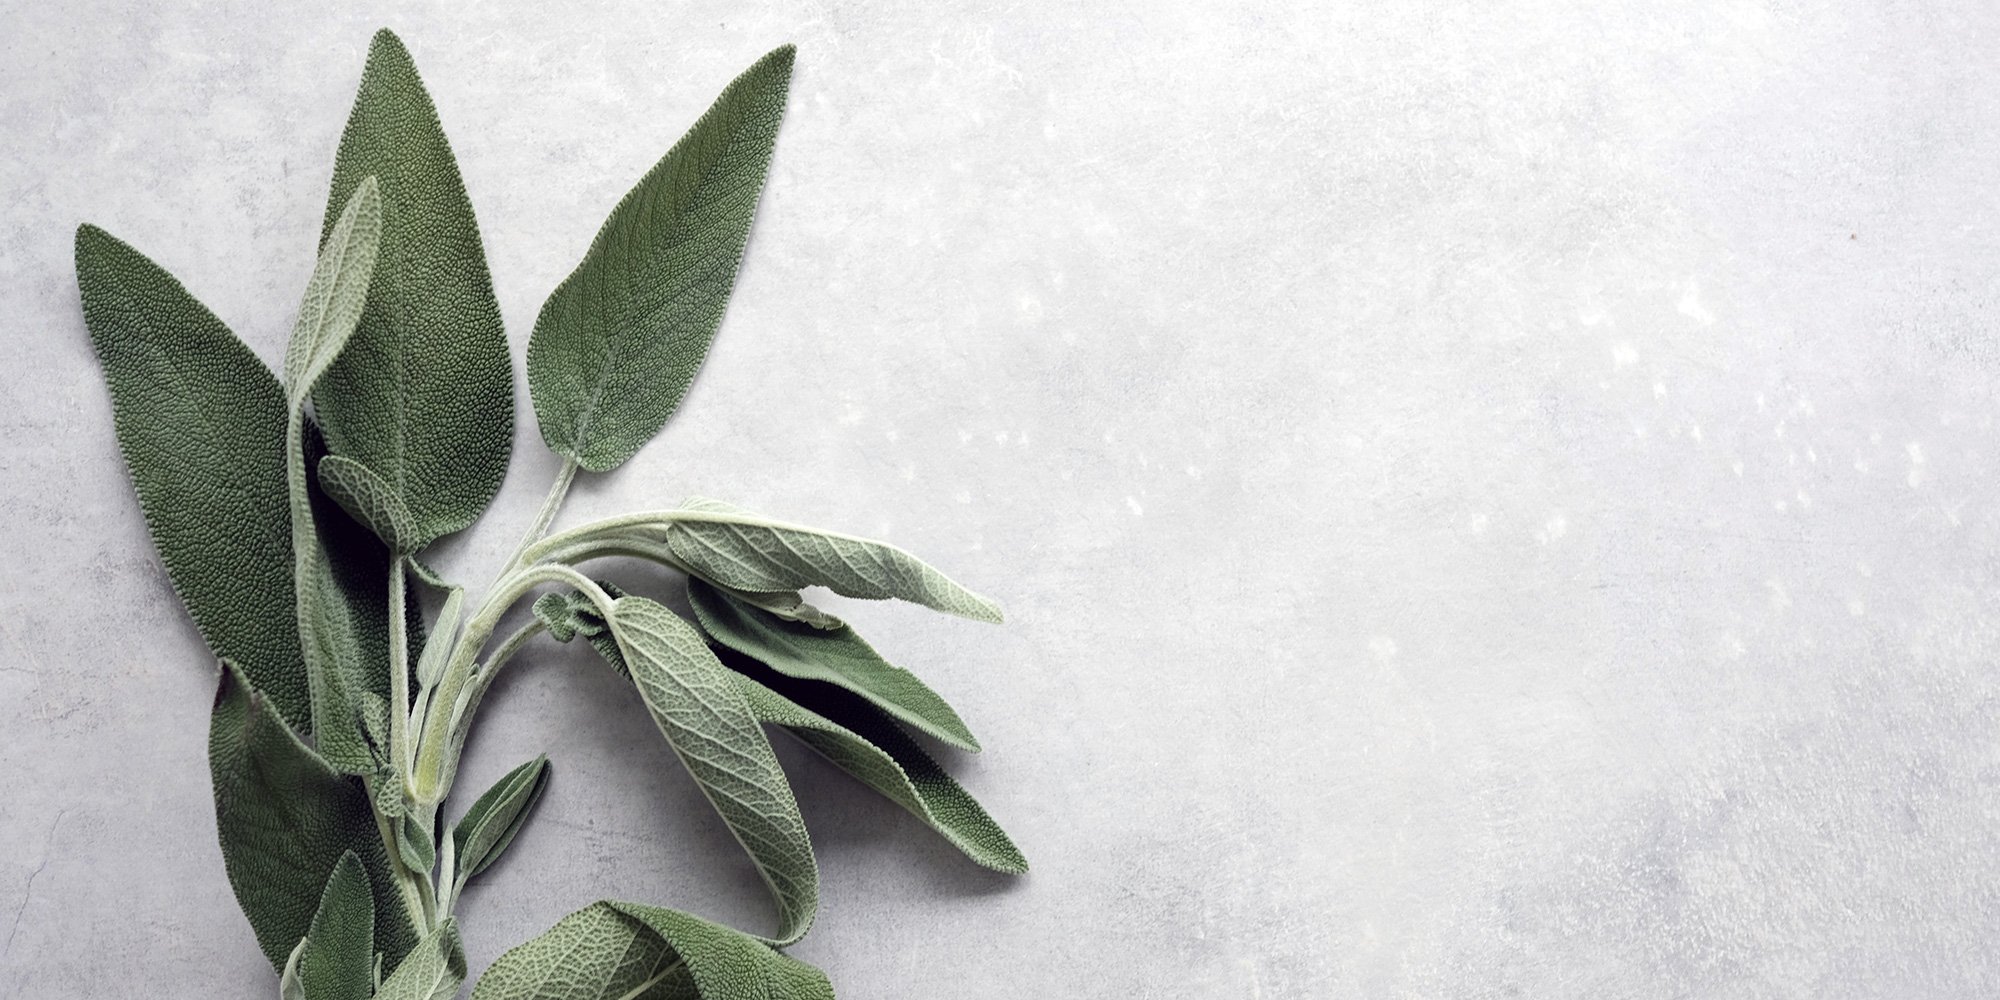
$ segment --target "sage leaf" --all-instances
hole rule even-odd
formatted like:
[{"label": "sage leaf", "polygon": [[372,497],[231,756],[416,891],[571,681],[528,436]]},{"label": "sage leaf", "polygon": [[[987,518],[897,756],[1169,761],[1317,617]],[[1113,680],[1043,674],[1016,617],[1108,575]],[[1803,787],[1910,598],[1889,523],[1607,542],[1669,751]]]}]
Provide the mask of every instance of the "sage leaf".
[{"label": "sage leaf", "polygon": [[709,587],[738,601],[787,620],[800,622],[819,630],[837,630],[844,627],[842,620],[808,603],[796,591],[773,591],[769,592],[743,591],[720,587],[710,583]]},{"label": "sage leaf", "polygon": [[470,524],[490,502],[504,474],[511,446],[514,405],[511,361],[474,214],[435,110],[404,45],[386,29],[375,36],[337,157],[322,242],[332,235],[341,206],[368,175],[378,177],[383,210],[377,280],[372,283],[353,342],[314,391],[315,411],[333,452],[365,465],[390,485],[415,524],[414,536],[398,540],[411,551]]},{"label": "sage leaf", "polygon": [[509,772],[478,798],[453,828],[453,847],[459,868],[458,881],[462,884],[485,870],[505,851],[524,824],[546,788],[551,767],[546,756],[539,756]]},{"label": "sage leaf", "polygon": [[472,1000],[655,1000],[662,998],[701,998],[705,1000],[832,1000],[834,993],[823,972],[782,954],[755,937],[682,912],[630,903],[601,901],[564,917],[547,932],[504,953],[481,975],[472,992]]},{"label": "sage leaf", "polygon": [[526,354],[530,390],[542,435],[551,449],[593,472],[609,471],[630,458],[672,415],[700,367],[722,317],[741,259],[783,114],[793,65],[794,47],[786,45],[766,55],[725,88],[714,104],[616,206],[577,268],[550,294],[537,319]]},{"label": "sage leaf", "polygon": [[374,994],[374,905],[368,876],[357,856],[350,851],[340,857],[327,881],[310,927],[298,967],[298,979],[308,1000],[367,1000]]},{"label": "sage leaf", "polygon": [[289,955],[280,973],[280,1000],[308,1000],[303,983],[299,977],[299,967],[303,954],[309,943],[309,939],[303,937]]},{"label": "sage leaf", "polygon": [[811,585],[824,586],[842,596],[864,599],[899,599],[969,619],[998,624],[1003,619],[999,605],[971,591],[905,551],[890,544],[773,520],[718,501],[696,498],[686,501],[665,528],[671,551],[704,579],[724,587],[747,591],[792,591]]},{"label": "sage leaf", "polygon": [[795,737],[845,771],[899,805],[936,830],[974,862],[1005,874],[1025,874],[1028,861],[986,810],[887,715],[859,696],[821,683],[794,680],[763,669],[751,673],[740,668],[735,680],[759,721],[785,727]]},{"label": "sage leaf", "polygon": [[[404,865],[412,872],[430,872],[436,860],[436,847],[429,822],[423,817],[404,810],[397,823],[397,842],[399,854]],[[400,785],[401,778],[391,769],[384,772],[384,779]]]},{"label": "sage leaf", "polygon": [[613,601],[607,616],[635,685],[669,744],[751,858],[773,894],[780,913],[780,929],[773,942],[782,945],[798,940],[810,926],[817,906],[817,865],[794,796],[762,729],[729,675],[694,628],[668,609],[646,598],[629,595]]},{"label": "sage leaf", "polygon": [[466,976],[467,968],[461,939],[454,920],[448,918],[443,924],[420,941],[374,994],[375,1000],[453,1000]]},{"label": "sage leaf", "polygon": [[283,371],[290,405],[301,407],[319,378],[341,354],[360,319],[375,268],[382,223],[382,211],[378,181],[371,174],[356,187],[325,238],[287,348]]},{"label": "sage leaf", "polygon": [[229,880],[267,958],[280,969],[297,942],[308,934],[326,883],[342,857],[351,853],[366,868],[374,901],[374,949],[399,962],[418,938],[394,881],[392,867],[361,780],[338,773],[291,731],[268,698],[252,687],[238,666],[225,662],[211,719],[209,750],[218,832]]},{"label": "sage leaf", "polygon": [[[296,628],[285,462],[286,408],[284,390],[268,368],[173,277],[134,249],[94,226],[84,225],[75,234],[75,257],[84,317],[111,395],[117,437],[155,547],[177,593],[207,645],[220,658],[235,661],[288,725],[304,730],[310,727],[310,700]],[[288,951],[304,929],[282,942]]]},{"label": "sage leaf", "polygon": [[386,480],[362,463],[340,455],[327,455],[317,466],[320,488],[357,522],[367,527],[393,552],[406,554],[418,548],[420,535],[414,517],[404,505],[400,493]]},{"label": "sage leaf", "polygon": [[[532,605],[532,612],[544,625],[553,639],[565,643],[580,634],[621,677],[630,675],[624,656],[610,627],[589,597],[574,590],[551,592],[543,595]],[[625,597],[625,592],[612,582],[596,581],[599,587],[615,598]]]},{"label": "sage leaf", "polygon": [[688,596],[704,632],[719,643],[752,658],[787,676],[825,682],[854,693],[911,727],[961,749],[977,751],[980,746],[957,714],[944,700],[910,672],[887,662],[849,626],[827,631],[773,615],[741,601],[695,577],[688,578]]}]

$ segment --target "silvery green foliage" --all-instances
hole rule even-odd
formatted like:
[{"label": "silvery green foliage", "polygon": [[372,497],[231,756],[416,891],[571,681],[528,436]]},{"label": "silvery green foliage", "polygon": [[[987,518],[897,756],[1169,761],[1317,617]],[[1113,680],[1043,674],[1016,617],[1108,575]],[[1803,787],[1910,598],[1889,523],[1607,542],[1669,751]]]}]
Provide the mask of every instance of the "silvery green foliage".
[{"label": "silvery green foliage", "polygon": [[[999,607],[893,545],[782,521],[706,499],[547,533],[576,474],[615,469],[664,426],[691,385],[723,317],[784,113],[794,62],[790,45],[772,51],[735,80],[614,210],[574,271],[550,294],[531,336],[526,368],[543,438],[565,463],[531,531],[482,595],[440,578],[421,558],[427,545],[474,522],[494,495],[511,451],[513,375],[472,207],[433,105],[403,44],[386,30],[376,35],[337,155],[325,226],[280,373],[272,373],[173,277],[125,243],[88,224],[75,234],[82,311],[110,391],[118,440],[166,574],[222,667],[208,741],[218,832],[229,880],[287,1000],[446,1000],[468,977],[455,909],[468,880],[488,874],[531,819],[553,772],[545,756],[516,767],[449,822],[451,788],[467,735],[497,674],[541,639],[585,638],[625,680],[772,891],[778,930],[764,938],[664,907],[603,900],[503,955],[474,985],[474,1000],[832,997],[825,975],[781,953],[810,929],[818,908],[818,865],[807,829],[766,730],[787,732],[990,868],[1020,874],[1027,862],[1005,833],[913,734],[968,752],[980,745],[942,696],[799,593],[814,585],[861,599],[900,599],[973,620],[999,622]],[[654,579],[595,580],[576,567],[607,556],[631,556],[685,575],[692,620],[629,589]]]}]

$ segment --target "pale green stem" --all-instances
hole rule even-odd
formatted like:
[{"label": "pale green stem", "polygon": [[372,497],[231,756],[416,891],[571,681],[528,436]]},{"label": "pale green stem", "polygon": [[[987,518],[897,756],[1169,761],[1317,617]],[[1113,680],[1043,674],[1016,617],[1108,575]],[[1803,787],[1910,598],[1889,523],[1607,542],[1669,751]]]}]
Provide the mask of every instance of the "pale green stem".
[{"label": "pale green stem", "polygon": [[389,729],[390,757],[395,764],[402,794],[409,795],[409,776],[414,756],[408,737],[410,702],[405,568],[406,558],[398,553],[392,558],[388,586],[389,673],[390,695]]},{"label": "pale green stem", "polygon": [[542,506],[506,567],[510,570],[521,563],[527,550],[542,537],[552,523],[574,479],[578,466],[574,459],[565,458],[551,489]]},{"label": "pale green stem", "polygon": [[429,704],[414,769],[413,789],[418,802],[436,804],[448,789],[442,787],[451,739],[452,715],[470,678],[478,655],[501,618],[514,603],[536,587],[552,583],[567,585],[584,593],[607,609],[612,599],[594,581],[564,565],[536,565],[521,569],[504,579],[482,609],[469,622]]}]

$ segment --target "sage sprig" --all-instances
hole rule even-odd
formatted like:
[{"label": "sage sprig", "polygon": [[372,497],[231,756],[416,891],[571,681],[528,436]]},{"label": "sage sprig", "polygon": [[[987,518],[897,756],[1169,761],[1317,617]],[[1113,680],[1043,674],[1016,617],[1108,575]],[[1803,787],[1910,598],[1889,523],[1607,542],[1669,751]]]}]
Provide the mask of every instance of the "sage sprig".
[{"label": "sage sprig", "polygon": [[[787,101],[795,52],[782,46],[748,68],[636,184],[541,310],[527,350],[528,384],[544,441],[564,461],[529,533],[481,593],[440,578],[421,557],[428,545],[475,522],[494,496],[511,452],[513,376],[477,225],[451,149],[408,51],[386,30],[376,36],[337,155],[325,224],[280,374],[271,372],[173,277],[103,229],[79,227],[75,250],[82,310],[112,398],[115,429],[155,546],[175,588],[221,667],[209,734],[217,829],[230,883],[289,1000],[436,1000],[457,995],[467,975],[456,909],[468,881],[487,875],[530,820],[554,770],[546,756],[521,764],[447,823],[460,756],[494,678],[539,641],[583,637],[621,674],[769,886],[778,917],[765,937],[653,905],[602,900],[507,953],[476,982],[474,1000],[676,997],[830,998],[826,976],[780,952],[812,927],[821,888],[811,839],[766,730],[786,732],[935,829],[976,863],[1009,873],[1027,870],[1020,850],[921,742],[979,750],[962,717],[914,673],[886,661],[851,626],[811,605],[800,591],[815,585],[855,599],[900,599],[977,621],[999,622],[1000,608],[894,545],[778,520],[705,498],[550,532],[576,474],[612,471],[664,427],[697,375],[732,290]],[[610,555],[636,557],[685,576],[692,618],[579,567]]]}]

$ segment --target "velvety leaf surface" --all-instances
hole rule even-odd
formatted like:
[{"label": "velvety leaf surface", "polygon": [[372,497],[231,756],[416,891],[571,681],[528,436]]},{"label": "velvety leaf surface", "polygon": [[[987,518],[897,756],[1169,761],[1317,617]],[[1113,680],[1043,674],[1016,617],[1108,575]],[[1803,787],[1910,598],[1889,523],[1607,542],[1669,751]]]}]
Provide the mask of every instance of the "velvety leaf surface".
[{"label": "velvety leaf surface", "polygon": [[212,715],[209,749],[218,829],[229,879],[265,953],[275,968],[281,966],[300,938],[307,936],[327,881],[342,856],[351,852],[368,872],[375,905],[374,947],[393,963],[400,960],[417,939],[392,879],[390,862],[373,818],[366,790],[359,779],[338,774],[287,727],[266,698],[252,689],[235,667],[225,665]]},{"label": "velvety leaf surface", "polygon": [[367,1000],[374,993],[374,906],[368,876],[359,859],[350,851],[340,858],[327,881],[310,927],[298,967],[298,977],[308,1000]]},{"label": "velvety leaf surface", "polygon": [[544,934],[503,954],[480,978],[473,991],[473,1000],[658,1000],[699,997],[705,1000],[831,1000],[834,994],[823,972],[783,955],[756,938],[682,912],[637,904],[601,901],[567,916]]},{"label": "velvety leaf surface", "polygon": [[688,578],[688,595],[704,632],[717,641],[790,677],[822,681],[855,693],[906,724],[954,746],[975,751],[980,747],[955,711],[915,675],[886,661],[849,626],[828,630],[780,617],[738,600],[697,578]]},{"label": "velvety leaf surface", "polygon": [[385,30],[376,35],[337,157],[325,228],[329,235],[349,194],[369,175],[378,177],[384,209],[377,277],[350,347],[330,369],[315,392],[316,414],[333,451],[363,464],[393,487],[415,524],[415,536],[404,543],[416,546],[469,525],[488,504],[502,479],[510,451],[513,414],[511,361],[472,209],[436,112],[405,47]]},{"label": "velvety leaf surface", "polygon": [[818,584],[844,596],[865,599],[900,599],[973,620],[997,623],[1003,618],[999,605],[967,589],[910,554],[890,544],[773,520],[719,501],[696,497],[685,502],[665,533],[673,552],[709,582],[743,591],[791,591]]},{"label": "velvety leaf surface", "polygon": [[668,742],[754,862],[775,897],[780,913],[780,929],[774,940],[782,945],[797,940],[810,925],[817,905],[817,869],[808,835],[789,785],[763,731],[731,677],[694,628],[665,607],[642,597],[626,596],[612,603],[610,623],[634,682]]},{"label": "velvety leaf surface", "polygon": [[[75,234],[76,265],[84,315],[111,394],[117,435],[152,538],[170,579],[204,639],[217,656],[235,661],[288,724],[303,729],[310,726],[310,702],[296,629],[285,461],[286,408],[284,391],[272,373],[172,276],[106,232],[86,224]],[[299,934],[282,943],[288,953]]]},{"label": "velvety leaf surface", "polygon": [[375,1000],[450,1000],[456,996],[467,972],[465,956],[455,920],[447,920],[444,925],[425,937],[394,970],[375,994]]},{"label": "velvety leaf surface", "polygon": [[1026,872],[1028,862],[997,823],[923,748],[882,711],[855,694],[825,684],[788,678],[753,665],[730,664],[739,671],[735,679],[758,720],[783,727],[827,759],[926,822],[978,864],[1012,875]]},{"label": "velvety leaf surface", "polygon": [[546,756],[539,756],[507,773],[476,800],[453,829],[454,849],[461,880],[467,880],[485,870],[504,852],[523,825],[546,788],[550,771]]},{"label": "velvety leaf surface", "polygon": [[794,57],[789,44],[768,54],[730,84],[712,106],[615,207],[580,264],[552,293],[538,316],[526,357],[530,388],[541,431],[550,448],[591,471],[609,471],[629,458],[666,423],[698,371],[719,323],[736,276],[784,110]]},{"label": "velvety leaf surface", "polygon": [[401,496],[392,484],[361,463],[341,455],[328,455],[317,465],[320,487],[354,520],[367,527],[394,552],[413,551],[420,536],[414,517],[403,504]]}]

